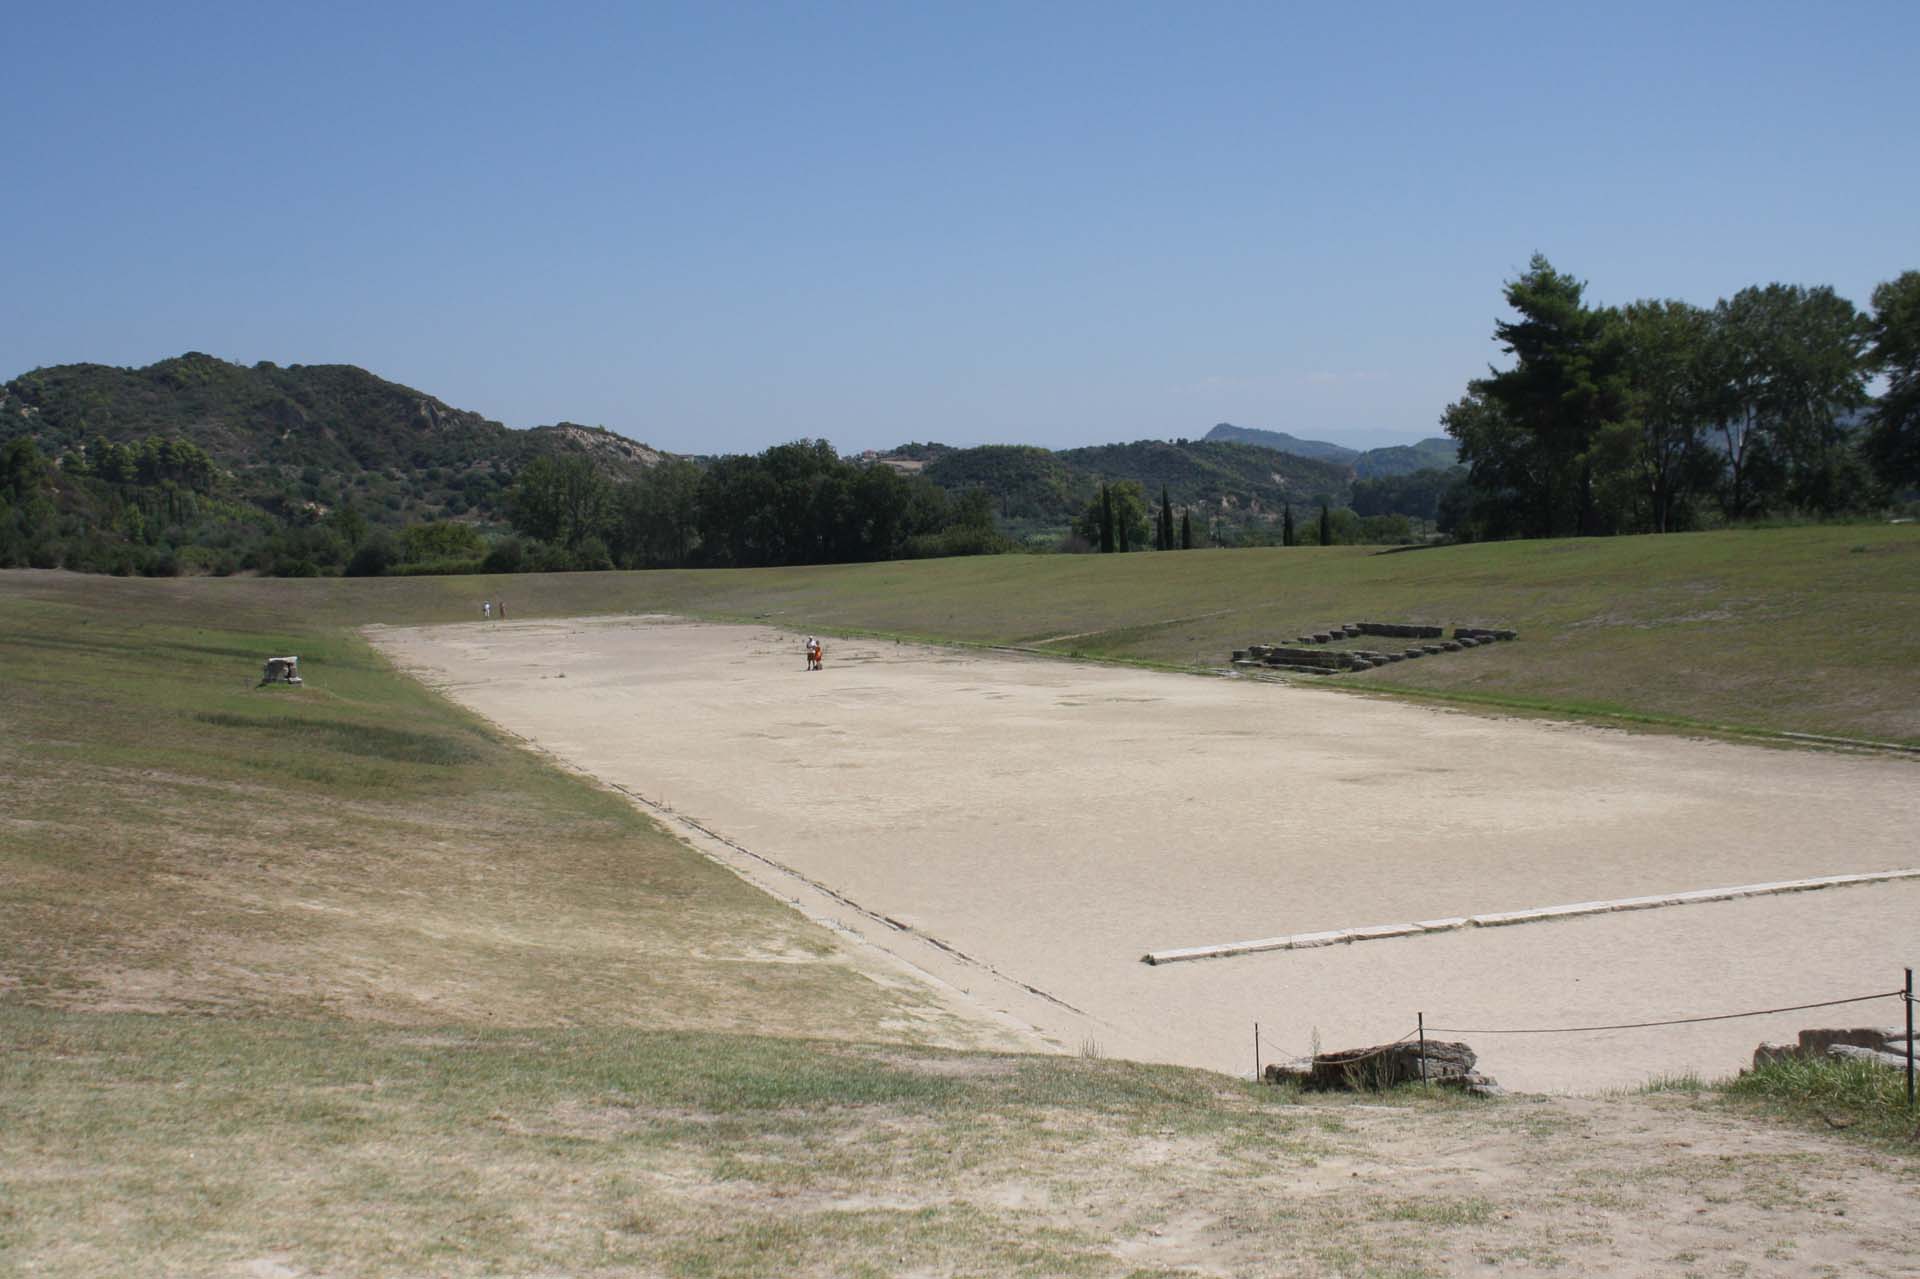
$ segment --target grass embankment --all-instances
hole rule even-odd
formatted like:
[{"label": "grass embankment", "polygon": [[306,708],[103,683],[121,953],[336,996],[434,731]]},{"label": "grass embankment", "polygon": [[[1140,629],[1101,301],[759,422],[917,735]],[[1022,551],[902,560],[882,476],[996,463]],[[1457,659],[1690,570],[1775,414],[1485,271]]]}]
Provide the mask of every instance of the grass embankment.
[{"label": "grass embankment", "polygon": [[[1004,561],[722,578],[691,574],[424,582],[131,582],[37,574],[0,576],[0,1268],[52,1274],[175,1273],[1167,1274],[1200,1272],[1419,1275],[1503,1265],[1683,1270],[1701,1259],[1896,1273],[1911,1173],[1862,1172],[1842,1148],[1751,1127],[1699,1098],[1309,1105],[1213,1075],[1115,1062],[955,1054],[872,1043],[968,1035],[922,989],[866,974],[840,943],[691,853],[614,797],[498,740],[487,727],[390,671],[346,628],[362,621],[452,619],[488,589],[506,592],[517,616],[671,607],[713,614],[765,612],[930,635],[944,595],[985,611],[945,634],[1027,626],[1007,578],[1113,590],[1140,574],[1171,590],[1169,556],[1100,561]],[[255,689],[261,657],[300,652],[310,687]],[[1291,567],[1283,558],[1185,556],[1235,579]]]},{"label": "grass embankment", "polygon": [[[884,990],[855,969],[841,943],[669,837],[619,796],[556,770],[390,668],[355,635],[280,612],[272,600],[229,599],[218,611],[174,600],[170,609],[105,580],[74,583],[59,601],[0,595],[0,770],[7,802],[0,809],[5,890],[0,902],[0,991],[10,1002],[71,1009],[186,1011],[421,1022],[492,1020],[505,1024],[589,1022],[839,1035],[964,1033],[913,989]],[[299,652],[309,685],[254,687],[262,657]]]},{"label": "grass embankment", "polygon": [[930,1050],[610,1029],[395,1028],[362,1024],[55,1013],[0,1007],[0,1264],[42,1274],[660,1274],[682,1276],[1090,1275],[1131,1279],[1218,1274],[1396,1277],[1543,1270],[1572,1274],[1901,1274],[1906,1265],[1912,1176],[1837,1145],[1751,1124],[1699,1095],[1488,1103],[1400,1094],[1359,1103],[1317,1102],[1195,1071],[1087,1059],[948,1055]]},{"label": "grass embankment", "polygon": [[[1309,548],[1098,556],[1017,556],[800,569],[373,580],[124,582],[117,589],[164,607],[222,608],[231,600],[269,600],[291,614],[338,621],[412,623],[478,619],[480,599],[505,595],[512,618],[651,611],[948,642],[1022,646],[1055,653],[1201,669],[1223,666],[1232,649],[1346,621],[1379,620],[1515,627],[1520,642],[1333,679],[1328,684],[1647,724],[1767,732],[1795,731],[1920,744],[1920,588],[1920,526],[1846,526],[1465,546],[1386,554],[1367,548]],[[72,580],[28,575],[27,590],[59,592]]]},{"label": "grass embankment", "polygon": [[1864,1061],[1818,1058],[1773,1060],[1725,1084],[1726,1095],[1738,1102],[1809,1127],[1849,1130],[1853,1136],[1911,1156],[1920,1140],[1920,1113],[1907,1105],[1905,1072]]}]

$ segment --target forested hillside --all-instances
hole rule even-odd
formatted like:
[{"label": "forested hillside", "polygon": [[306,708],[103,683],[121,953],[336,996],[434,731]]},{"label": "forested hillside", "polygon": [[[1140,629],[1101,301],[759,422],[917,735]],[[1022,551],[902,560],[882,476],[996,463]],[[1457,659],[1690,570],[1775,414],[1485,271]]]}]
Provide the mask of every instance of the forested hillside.
[{"label": "forested hillside", "polygon": [[[1345,505],[1351,493],[1347,467],[1234,442],[1147,440],[1054,452],[1034,447],[997,445],[951,451],[934,446],[907,446],[928,459],[922,474],[948,490],[984,489],[1010,532],[1032,536],[1060,533],[1083,516],[1105,483],[1132,482],[1156,502],[1164,498],[1219,539],[1232,539],[1238,531],[1271,525],[1286,506]],[[891,456],[908,456],[904,449]]]},{"label": "forested hillside", "polygon": [[745,455],[677,459],[603,429],[565,423],[520,431],[350,365],[240,365],[195,352],[135,370],[88,363],[36,369],[0,386],[0,564],[126,573],[414,573],[617,567],[790,565],[1025,550],[1377,543],[1678,531],[1774,519],[1835,519],[1920,511],[1920,271],[1882,283],[1865,313],[1827,286],[1754,285],[1708,308],[1670,299],[1595,307],[1581,282],[1538,257],[1504,291],[1513,315],[1493,332],[1510,365],[1468,382],[1466,394],[1440,415],[1450,437],[1367,451],[1221,423],[1204,439],[1146,440],[1073,449],[906,444],[883,457],[841,458],[825,440],[805,439]]},{"label": "forested hillside", "polygon": [[612,476],[635,477],[660,460],[658,452],[607,431],[565,423],[519,431],[350,365],[238,365],[197,352],[140,368],[79,364],[37,369],[0,387],[0,562],[118,572],[315,571],[344,564],[372,528],[402,529],[452,521],[484,524],[505,520],[508,493],[518,472],[535,459],[585,459]]},{"label": "forested hillside", "polygon": [[238,365],[198,352],[135,370],[85,363],[34,370],[0,387],[0,443],[23,434],[65,469],[85,469],[105,444],[137,446],[150,438],[188,443],[201,450],[231,483],[230,496],[281,516],[312,503],[329,509],[350,500],[370,522],[389,524],[497,508],[500,493],[520,467],[537,456],[590,455],[616,473],[634,474],[659,459],[658,453],[610,432],[568,424],[519,431],[349,365]]}]

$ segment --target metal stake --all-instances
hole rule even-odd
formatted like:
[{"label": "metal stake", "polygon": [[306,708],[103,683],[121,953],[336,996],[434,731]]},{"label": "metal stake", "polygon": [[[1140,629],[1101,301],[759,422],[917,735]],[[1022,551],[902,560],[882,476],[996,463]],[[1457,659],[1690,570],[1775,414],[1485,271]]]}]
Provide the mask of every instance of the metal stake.
[{"label": "metal stake", "polygon": [[1423,1085],[1428,1083],[1426,1045],[1424,1031],[1424,1013],[1417,1013],[1417,1023],[1419,1034],[1419,1052],[1420,1078]]},{"label": "metal stake", "polygon": [[1259,1025],[1256,1020],[1253,1024],[1255,1066],[1254,1079],[1256,1083],[1261,1081],[1262,1077],[1261,1062],[1260,1033]]},{"label": "metal stake", "polygon": [[1908,966],[1905,970],[1904,994],[1906,1041],[1906,1083],[1907,1101],[1910,1111],[1915,1108],[1916,1097],[1914,1029],[1914,969]]}]

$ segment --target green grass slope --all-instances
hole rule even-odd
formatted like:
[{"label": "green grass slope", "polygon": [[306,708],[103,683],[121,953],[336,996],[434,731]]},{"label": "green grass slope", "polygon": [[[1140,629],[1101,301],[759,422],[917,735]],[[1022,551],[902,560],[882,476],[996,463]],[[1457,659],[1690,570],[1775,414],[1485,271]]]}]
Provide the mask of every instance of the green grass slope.
[{"label": "green grass slope", "polygon": [[[557,770],[391,668],[351,632],[258,601],[208,609],[155,608],[100,579],[74,578],[62,600],[27,600],[0,582],[0,999],[52,1009],[344,1018],[417,1024],[464,1020],[519,1025],[579,1022],[865,1037],[884,1025],[905,1038],[978,1042],[924,991],[885,988],[863,975],[842,943],[673,839],[619,795]],[[300,653],[308,685],[256,687],[261,658],[280,651]]]},{"label": "green grass slope", "polygon": [[[1034,647],[1043,651],[1198,669],[1219,668],[1236,647],[1345,621],[1376,620],[1511,627],[1522,632],[1517,642],[1331,680],[1328,684],[1521,708],[1763,732],[1798,731],[1920,744],[1920,526],[1847,526],[1650,537],[1480,544],[1381,555],[1366,548],[1302,548],[1096,556],[1015,556],[793,569],[376,580],[112,582],[106,588],[171,616],[250,607],[332,623],[478,620],[480,599],[505,596],[512,618],[655,611],[941,641]],[[75,578],[19,572],[6,578],[10,592],[54,598],[77,588]]]},{"label": "green grass slope", "polygon": [[[863,971],[838,940],[696,856],[610,793],[562,772],[389,669],[350,629],[365,622],[474,618],[482,591],[508,591],[513,617],[660,607],[990,641],[1043,638],[1063,621],[1105,628],[1050,647],[1177,662],[1195,624],[1235,629],[1266,616],[1275,582],[1316,606],[1378,592],[1364,558],[1333,553],[979,561],[766,573],[571,575],[501,580],[137,581],[31,572],[0,573],[0,1271],[49,1275],[562,1274],[768,1275],[1440,1275],[1519,1267],[1664,1272],[1704,1255],[1858,1274],[1897,1270],[1912,1188],[1906,1165],[1869,1163],[1832,1134],[1760,1129],[1710,1095],[1487,1103],[1435,1096],[1321,1102],[1196,1071],[1096,1060],[940,1052],[919,1045],[968,1034],[918,987]],[[1798,537],[1826,607],[1897,589],[1831,573],[1834,554],[1900,563],[1910,541],[1856,553]],[[299,651],[309,686],[255,688],[261,656]],[[1435,606],[1492,586],[1439,574],[1424,579]],[[1535,579],[1496,559],[1508,602]],[[1205,603],[1201,623],[1142,621]]]}]

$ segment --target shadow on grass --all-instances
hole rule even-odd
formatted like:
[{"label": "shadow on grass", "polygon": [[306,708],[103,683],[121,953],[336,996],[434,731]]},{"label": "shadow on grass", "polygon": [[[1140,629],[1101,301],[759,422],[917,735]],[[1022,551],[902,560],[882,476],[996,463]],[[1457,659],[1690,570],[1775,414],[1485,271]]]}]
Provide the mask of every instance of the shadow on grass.
[{"label": "shadow on grass", "polygon": [[282,738],[292,735],[342,753],[400,762],[449,767],[475,760],[479,754],[466,744],[444,736],[374,725],[354,724],[295,716],[254,717],[222,712],[196,713],[195,720],[219,727],[246,730],[264,730]]}]

